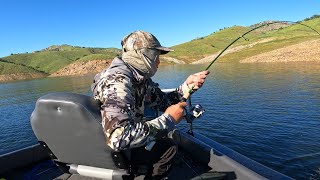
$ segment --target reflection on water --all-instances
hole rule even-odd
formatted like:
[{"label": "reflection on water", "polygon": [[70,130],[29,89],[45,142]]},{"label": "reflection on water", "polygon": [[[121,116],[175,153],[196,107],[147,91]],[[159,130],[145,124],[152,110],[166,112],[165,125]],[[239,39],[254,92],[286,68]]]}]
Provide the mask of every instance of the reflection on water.
[{"label": "reflection on water", "polygon": [[[319,129],[320,125],[320,63],[260,64],[228,64],[218,63],[213,66],[210,74],[204,87],[193,95],[193,102],[200,102],[205,107],[206,112],[201,120],[195,122],[194,126],[195,130],[207,135],[211,138],[259,162],[298,179],[305,178],[320,168],[320,133]],[[196,72],[206,67],[204,66],[178,67],[177,68],[169,67],[162,70],[168,78],[172,75],[170,73],[174,70],[183,76],[179,75],[171,80],[181,83],[189,72]],[[162,83],[166,87],[176,83],[166,81]],[[291,163],[287,162],[292,159]]]},{"label": "reflection on water", "polygon": [[0,154],[14,150],[33,144],[37,142],[30,125],[29,118],[34,108],[36,100],[43,95],[50,92],[65,91],[86,94],[90,93],[89,86],[92,80],[92,76],[87,76],[81,78],[77,77],[59,78],[49,78],[15,82],[0,84],[0,112],[1,116],[0,127]]},{"label": "reflection on water", "polygon": [[[320,63],[303,62],[299,63],[243,64],[233,63],[235,64],[216,63],[210,68],[211,73],[202,89],[192,95],[193,103],[201,103],[207,111],[200,120],[195,121],[194,129],[231,148],[263,164],[295,178],[299,179],[311,177],[319,170],[320,164],[320,113]],[[92,76],[79,78],[75,77],[67,78],[51,78],[0,84],[0,112],[1,116],[0,127],[0,153],[10,151],[36,142],[29,123],[29,117],[34,107],[36,99],[49,92],[65,91],[89,94]],[[153,79],[160,84],[160,88],[173,88],[183,82],[189,74],[205,69],[206,66],[193,66],[163,66]],[[187,127],[186,123],[182,123],[180,127]]]}]

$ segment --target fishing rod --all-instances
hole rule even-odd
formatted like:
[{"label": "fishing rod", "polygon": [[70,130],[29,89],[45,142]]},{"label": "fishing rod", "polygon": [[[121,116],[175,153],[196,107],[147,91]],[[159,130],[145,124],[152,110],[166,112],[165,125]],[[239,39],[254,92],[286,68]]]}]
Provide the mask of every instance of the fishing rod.
[{"label": "fishing rod", "polygon": [[[299,24],[308,28],[315,32],[319,35],[320,35],[320,33],[316,30],[313,28],[309,26],[299,22],[287,21],[272,21],[274,22],[266,23],[251,29],[243,34],[237,38],[222,50],[211,62],[206,68],[205,70],[208,70],[213,64],[226,50],[240,39],[242,38],[246,40],[247,41],[249,41],[250,40],[245,37],[244,36],[253,31],[265,26],[268,26],[272,24]],[[181,101],[184,102],[188,99],[191,94],[193,90],[194,86],[192,86],[188,92],[184,94]]]},{"label": "fishing rod", "polygon": [[[186,114],[186,119],[188,124],[189,123],[190,124],[189,131],[188,129],[187,133],[193,136],[193,127],[192,123],[194,118],[199,118],[204,112],[204,110],[201,105],[197,105],[194,107],[192,107],[191,102],[191,98],[189,98],[191,94],[193,90],[194,86],[194,84],[189,90],[189,91],[185,93],[181,99],[181,102],[185,102],[189,99],[188,104],[189,113]],[[245,37],[244,36],[251,32],[260,28],[266,26],[273,24],[278,24],[276,23],[285,24],[299,24],[304,26],[310,29],[320,35],[320,33],[311,27],[307,25],[303,24],[299,22],[285,21],[274,21],[272,22],[263,24],[251,29],[248,31],[244,33],[233,41],[222,50],[211,62],[206,68],[205,70],[208,70],[226,50],[240,39],[242,38],[246,40],[247,41],[249,41],[249,39]]]}]

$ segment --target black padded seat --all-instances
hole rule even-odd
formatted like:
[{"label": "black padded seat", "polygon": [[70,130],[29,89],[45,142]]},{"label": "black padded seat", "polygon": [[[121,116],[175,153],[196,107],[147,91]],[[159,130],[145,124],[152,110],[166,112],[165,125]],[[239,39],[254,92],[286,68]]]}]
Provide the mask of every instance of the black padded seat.
[{"label": "black padded seat", "polygon": [[105,143],[105,138],[102,129],[101,123],[100,104],[92,98],[88,96],[79,94],[59,92],[61,93],[50,93],[38,99],[34,110],[31,116],[31,123],[33,131],[40,142],[44,142],[53,153],[56,161],[71,164],[84,165],[109,169],[118,169],[114,164],[111,155],[111,149]]}]

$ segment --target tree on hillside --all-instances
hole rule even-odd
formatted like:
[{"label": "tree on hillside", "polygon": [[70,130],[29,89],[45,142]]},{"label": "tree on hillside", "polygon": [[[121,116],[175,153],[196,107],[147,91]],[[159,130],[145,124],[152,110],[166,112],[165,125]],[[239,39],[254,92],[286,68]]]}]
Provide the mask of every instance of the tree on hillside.
[{"label": "tree on hillside", "polygon": [[320,17],[320,15],[312,15],[314,16],[304,19],[304,21],[305,21],[313,19],[318,18]]}]

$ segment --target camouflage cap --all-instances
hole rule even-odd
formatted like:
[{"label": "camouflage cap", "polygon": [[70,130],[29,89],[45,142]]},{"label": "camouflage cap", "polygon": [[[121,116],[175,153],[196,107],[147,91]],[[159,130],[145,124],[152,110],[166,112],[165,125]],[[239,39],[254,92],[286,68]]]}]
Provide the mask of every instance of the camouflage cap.
[{"label": "camouflage cap", "polygon": [[165,54],[173,50],[169,48],[161,46],[160,42],[159,42],[155,36],[150,33],[142,31],[135,31],[131,33],[123,38],[121,42],[122,48],[124,52],[132,50],[138,50],[143,48],[147,48],[156,49],[160,50],[161,54]]}]

